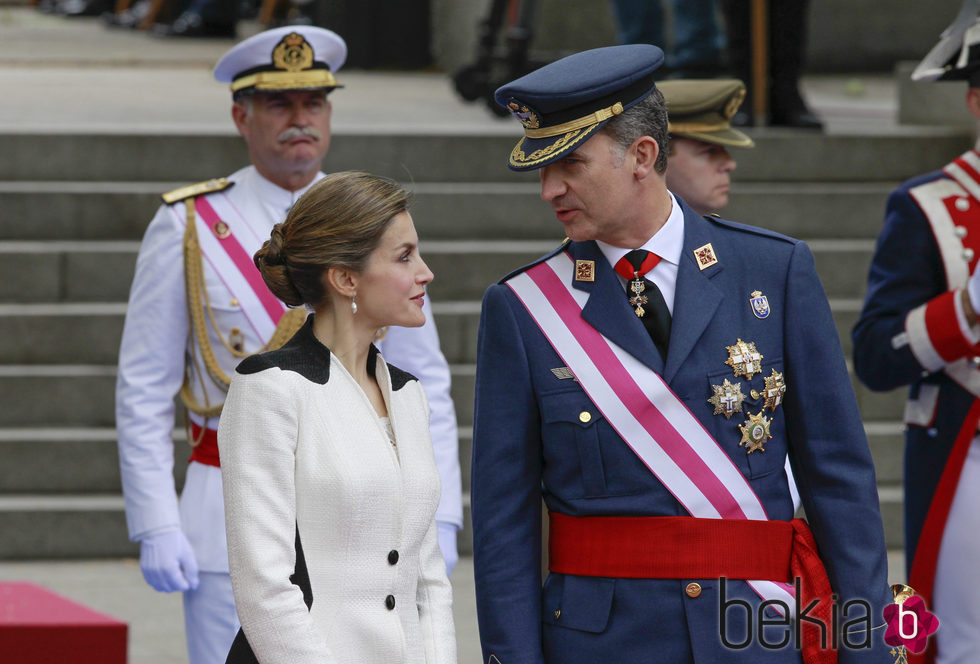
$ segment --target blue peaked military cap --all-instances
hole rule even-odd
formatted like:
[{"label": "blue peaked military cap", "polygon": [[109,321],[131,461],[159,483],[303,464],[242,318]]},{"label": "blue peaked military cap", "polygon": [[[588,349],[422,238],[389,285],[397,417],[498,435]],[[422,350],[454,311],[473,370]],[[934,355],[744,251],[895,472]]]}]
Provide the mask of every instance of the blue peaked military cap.
[{"label": "blue peaked military cap", "polygon": [[496,102],[510,111],[524,125],[525,135],[511,152],[508,167],[516,172],[540,168],[575,150],[610,120],[650,94],[655,88],[653,73],[664,61],[662,49],[648,44],[633,44],[594,49],[571,55],[538,69],[497,89],[495,93]]}]

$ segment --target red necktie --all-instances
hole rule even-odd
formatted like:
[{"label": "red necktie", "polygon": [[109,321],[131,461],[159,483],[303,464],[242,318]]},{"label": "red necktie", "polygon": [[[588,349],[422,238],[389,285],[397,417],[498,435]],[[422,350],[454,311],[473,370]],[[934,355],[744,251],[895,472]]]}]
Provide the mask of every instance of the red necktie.
[{"label": "red necktie", "polygon": [[671,316],[662,294],[656,284],[642,277],[660,262],[661,257],[651,252],[641,249],[630,251],[615,264],[615,271],[627,280],[627,295],[636,315],[641,319],[662,357],[666,361],[670,334]]}]

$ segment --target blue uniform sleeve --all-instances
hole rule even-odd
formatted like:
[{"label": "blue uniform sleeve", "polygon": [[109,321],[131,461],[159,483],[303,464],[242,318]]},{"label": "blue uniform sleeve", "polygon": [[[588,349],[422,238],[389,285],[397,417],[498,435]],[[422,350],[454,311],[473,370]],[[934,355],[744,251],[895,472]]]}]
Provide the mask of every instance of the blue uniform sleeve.
[{"label": "blue uniform sleeve", "polygon": [[505,285],[493,285],[484,297],[479,333],[471,491],[474,538],[474,557],[477,607],[484,662],[495,656],[503,664],[543,664],[541,641],[541,468],[540,418],[532,384],[527,350],[518,317],[520,304]]},{"label": "blue uniform sleeve", "polygon": [[[882,610],[891,600],[887,582],[887,556],[872,458],[829,305],[815,269],[812,253],[804,243],[797,244],[792,255],[786,284],[785,363],[787,390],[784,405],[790,457],[806,516],[815,537],[832,586],[842,605],[863,600],[870,606],[870,613],[862,605],[852,604],[852,610],[841,617],[841,623],[869,615],[872,627],[883,625]],[[841,648],[839,662],[846,662],[879,661],[883,652],[882,628],[872,632],[870,651]],[[859,646],[861,639],[849,644]]]},{"label": "blue uniform sleeve", "polygon": [[879,237],[869,272],[866,298],[861,315],[852,332],[855,371],[860,380],[873,390],[885,391],[915,382],[921,377],[924,368],[914,355],[909,344],[902,341],[908,312],[946,292],[944,271],[938,249],[928,221],[916,203],[904,189],[898,189],[889,197],[883,229]]}]

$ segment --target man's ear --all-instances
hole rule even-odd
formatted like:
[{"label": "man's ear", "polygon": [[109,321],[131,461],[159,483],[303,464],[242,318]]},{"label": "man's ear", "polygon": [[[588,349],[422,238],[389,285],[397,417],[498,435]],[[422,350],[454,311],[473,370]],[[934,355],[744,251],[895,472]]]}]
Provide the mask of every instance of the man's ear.
[{"label": "man's ear", "polygon": [[641,136],[635,140],[631,148],[634,155],[634,175],[640,180],[644,179],[655,172],[655,166],[659,153],[659,145],[656,140],[649,136]]},{"label": "man's ear", "polygon": [[980,88],[976,87],[969,87],[966,94],[966,103],[968,111],[976,118],[980,120]]},{"label": "man's ear", "polygon": [[344,297],[350,297],[356,294],[359,279],[359,275],[354,271],[344,267],[333,266],[325,270],[323,277],[325,287],[328,292],[333,291]]},{"label": "man's ear", "polygon": [[248,110],[244,102],[237,101],[239,102],[234,102],[231,108],[231,116],[239,132],[244,138],[249,138],[246,134],[246,121],[248,114]]}]

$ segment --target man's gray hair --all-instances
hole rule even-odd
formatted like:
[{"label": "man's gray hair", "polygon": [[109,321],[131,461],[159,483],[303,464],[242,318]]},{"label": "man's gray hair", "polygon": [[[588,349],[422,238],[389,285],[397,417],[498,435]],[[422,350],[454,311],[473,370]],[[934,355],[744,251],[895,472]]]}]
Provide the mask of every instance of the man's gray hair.
[{"label": "man's gray hair", "polygon": [[651,136],[659,146],[659,152],[654,166],[657,173],[662,175],[666,172],[669,148],[668,120],[666,103],[661,92],[655,88],[648,96],[607,123],[602,129],[625,151],[641,136]]}]

